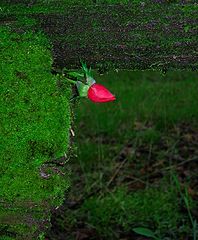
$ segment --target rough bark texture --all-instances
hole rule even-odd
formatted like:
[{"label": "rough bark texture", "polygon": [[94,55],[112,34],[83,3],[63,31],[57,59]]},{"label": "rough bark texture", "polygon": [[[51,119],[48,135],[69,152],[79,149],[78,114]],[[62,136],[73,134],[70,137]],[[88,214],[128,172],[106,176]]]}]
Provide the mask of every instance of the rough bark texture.
[{"label": "rough bark texture", "polygon": [[93,67],[102,69],[109,68],[136,69],[186,69],[197,70],[198,64],[198,54],[197,50],[198,46],[198,5],[195,3],[179,3],[181,4],[157,2],[149,3],[144,2],[135,4],[92,5],[86,6],[69,6],[61,11],[63,13],[43,14],[39,14],[36,18],[40,20],[41,25],[45,32],[49,35],[53,42],[54,65],[59,67],[76,68],[80,66],[79,59],[83,59]]}]

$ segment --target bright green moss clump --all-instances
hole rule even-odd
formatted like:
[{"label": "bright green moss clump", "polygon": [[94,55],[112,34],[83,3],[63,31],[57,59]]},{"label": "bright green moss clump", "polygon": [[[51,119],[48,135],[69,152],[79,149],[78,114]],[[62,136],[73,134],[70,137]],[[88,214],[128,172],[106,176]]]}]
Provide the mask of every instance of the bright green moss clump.
[{"label": "bright green moss clump", "polygon": [[[40,33],[33,33],[29,31],[18,33],[12,31],[4,27],[0,27],[0,33],[1,37],[0,48],[1,52],[0,56],[1,106],[1,137],[0,178],[0,234],[5,226],[12,232],[16,223],[27,222],[27,219],[41,218],[45,219],[45,215],[44,210],[62,204],[64,193],[69,186],[67,172],[64,167],[58,169],[54,163],[49,166],[48,161],[62,157],[67,152],[69,141],[70,113],[69,98],[71,93],[68,86],[65,85],[63,89],[57,86],[57,77],[51,74],[52,57],[47,39]],[[33,220],[28,223],[36,231],[34,222]],[[15,214],[17,216],[16,220],[9,224],[9,220],[14,219]],[[32,217],[27,218],[26,214],[31,208],[32,212],[27,213]],[[36,208],[37,211],[36,216],[32,211]]]}]

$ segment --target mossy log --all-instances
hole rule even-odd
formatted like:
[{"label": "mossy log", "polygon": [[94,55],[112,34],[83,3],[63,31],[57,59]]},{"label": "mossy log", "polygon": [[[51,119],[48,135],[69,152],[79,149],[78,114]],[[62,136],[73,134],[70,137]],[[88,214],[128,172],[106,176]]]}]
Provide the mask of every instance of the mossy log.
[{"label": "mossy log", "polygon": [[79,68],[79,59],[83,59],[94,68],[106,69],[127,69],[131,70],[158,69],[164,70],[169,69],[173,69],[180,70],[184,69],[197,70],[198,66],[198,5],[194,3],[165,3],[168,1],[139,1],[139,3],[123,4],[112,4],[110,5],[100,4],[81,6],[70,6],[62,9],[61,13],[43,14],[39,14],[37,19],[39,19],[42,27],[52,40],[53,42],[54,65],[58,67]]},{"label": "mossy log", "polygon": [[60,68],[64,67],[71,68],[80,68],[80,63],[79,59],[82,59],[94,68],[100,69],[102,71],[106,69],[126,69],[133,70],[156,69],[165,70],[169,69],[184,70],[198,70],[198,8],[197,1],[181,0],[183,1],[171,0],[157,0],[149,1],[135,0],[131,1],[123,0],[86,0],[82,1],[76,0],[64,0],[60,1],[52,0],[47,1],[43,0],[31,1],[23,0],[7,1],[1,0],[7,3],[7,7],[2,7],[1,17],[30,15],[40,22],[38,24],[48,35],[53,43],[53,50],[54,66]]},{"label": "mossy log", "polygon": [[0,27],[1,40],[0,45],[0,68],[1,96],[0,100],[1,110],[1,137],[0,176],[0,240],[17,239],[22,240],[41,239],[42,234],[50,224],[50,211],[61,205],[64,200],[64,195],[69,186],[67,162],[68,151],[70,142],[70,136],[71,112],[69,100],[71,96],[70,85],[62,81],[61,77],[55,76],[51,74],[52,62],[52,58],[50,49],[50,43],[42,33],[17,28],[2,24]]},{"label": "mossy log", "polygon": [[[64,197],[64,192],[68,187],[67,171],[65,167],[66,159],[65,154],[68,150],[70,121],[69,88],[58,77],[51,74],[52,63],[55,68],[80,68],[80,58],[93,68],[97,68],[101,71],[108,69],[127,69],[131,70],[158,69],[184,69],[197,70],[198,64],[198,55],[197,51],[198,43],[198,8],[196,4],[190,3],[167,3],[155,1],[151,2],[135,1],[128,4],[112,4],[68,5],[65,1],[58,5],[55,1],[50,1],[49,5],[43,5],[42,1],[32,1],[24,5],[19,0],[16,5],[9,4],[0,8],[2,14],[0,18],[4,21],[0,29],[1,39],[0,45],[1,55],[1,84],[3,88],[1,100],[2,134],[2,147],[0,165],[0,236],[5,235],[11,239],[37,239],[40,233],[45,231],[46,227],[49,226],[50,210],[60,205]],[[34,31],[29,31],[35,23],[31,22],[29,17],[34,18],[38,23],[37,27],[42,28],[52,43],[53,61],[51,54],[49,44],[45,37]],[[16,28],[10,32],[10,26],[19,20],[26,25],[26,30]]]},{"label": "mossy log", "polygon": [[127,69],[131,70],[158,69],[164,70],[169,69],[183,70],[181,69],[198,70],[198,6],[196,1],[159,0],[151,1],[146,1],[136,0],[132,1],[112,0],[86,0],[82,1],[74,0],[67,0],[59,1],[51,0],[47,1],[41,0],[36,0],[29,1],[23,0],[7,1],[1,0],[7,3],[7,7],[2,7],[2,16],[17,16],[30,15],[39,21],[40,27],[46,32],[53,42],[53,55],[55,67],[79,68],[80,64],[79,59],[82,59],[94,68],[98,68],[102,70],[109,69]]}]

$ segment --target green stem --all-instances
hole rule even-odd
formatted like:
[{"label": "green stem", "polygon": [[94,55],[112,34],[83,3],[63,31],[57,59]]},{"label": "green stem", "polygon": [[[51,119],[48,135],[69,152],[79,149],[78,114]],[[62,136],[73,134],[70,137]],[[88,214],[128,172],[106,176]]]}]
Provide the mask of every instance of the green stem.
[{"label": "green stem", "polygon": [[69,82],[73,84],[76,84],[76,81],[69,79],[65,77],[65,79]]}]

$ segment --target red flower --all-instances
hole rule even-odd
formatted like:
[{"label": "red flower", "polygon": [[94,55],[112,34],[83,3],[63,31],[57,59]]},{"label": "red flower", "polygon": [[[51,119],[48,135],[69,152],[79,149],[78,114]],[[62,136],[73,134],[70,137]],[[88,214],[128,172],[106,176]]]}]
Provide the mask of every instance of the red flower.
[{"label": "red flower", "polygon": [[112,93],[102,85],[100,84],[95,83],[91,85],[88,90],[88,97],[91,101],[96,102],[105,102],[114,101],[116,99],[114,95],[110,94]]}]

